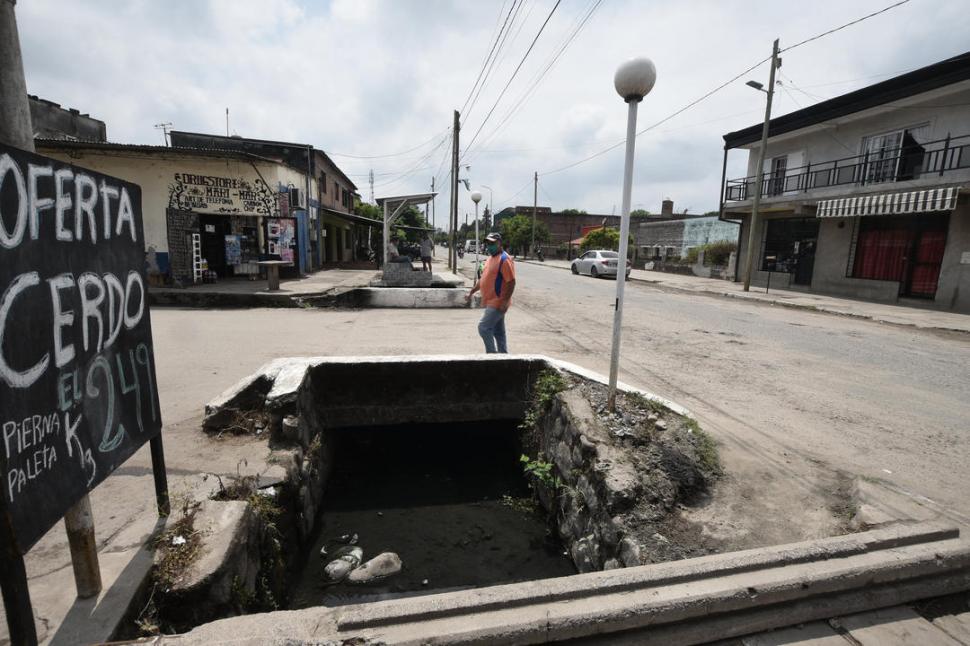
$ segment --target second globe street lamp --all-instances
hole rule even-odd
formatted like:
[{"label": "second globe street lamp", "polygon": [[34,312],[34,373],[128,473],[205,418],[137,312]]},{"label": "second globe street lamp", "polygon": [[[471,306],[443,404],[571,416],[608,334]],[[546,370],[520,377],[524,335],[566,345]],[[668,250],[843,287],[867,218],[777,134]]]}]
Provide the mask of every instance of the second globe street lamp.
[{"label": "second globe street lamp", "polygon": [[611,413],[615,412],[615,404],[618,370],[622,314],[627,262],[632,181],[636,133],[636,126],[638,105],[654,86],[656,79],[656,70],[652,61],[644,57],[632,59],[622,64],[617,70],[614,77],[614,84],[617,92],[628,105],[628,115],[625,164],[622,201],[618,267],[616,277],[617,282],[607,408]]},{"label": "second globe street lamp", "polygon": [[478,221],[479,217],[478,210],[478,205],[482,198],[482,194],[477,190],[471,192],[470,196],[475,205],[475,242],[476,240],[475,248],[476,252],[475,259],[475,268],[476,280],[479,266],[479,249],[480,245],[479,230],[479,225]]}]

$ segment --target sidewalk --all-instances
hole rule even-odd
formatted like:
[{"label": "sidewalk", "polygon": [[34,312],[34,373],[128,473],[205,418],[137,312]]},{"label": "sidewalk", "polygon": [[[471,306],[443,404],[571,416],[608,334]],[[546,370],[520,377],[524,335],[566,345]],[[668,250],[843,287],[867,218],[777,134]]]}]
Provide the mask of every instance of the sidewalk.
[{"label": "sidewalk", "polygon": [[[653,271],[633,269],[629,280],[649,283],[664,289],[734,298],[864,319],[890,324],[909,326],[922,329],[952,331],[970,334],[970,315],[889,304],[875,303],[781,289],[772,289],[767,295],[762,288],[752,287],[752,291],[744,292],[742,284],[729,281]],[[517,262],[570,270],[570,261],[550,259],[543,262],[518,258]]]},{"label": "sidewalk", "polygon": [[[161,287],[149,287],[149,297],[151,305],[206,307],[300,307],[303,300],[326,295],[335,291],[367,286],[380,273],[376,268],[362,269],[345,269],[336,268],[319,270],[300,278],[281,279],[279,290],[269,292],[266,278],[253,281],[242,279],[231,279],[209,284],[200,284],[185,288]],[[447,271],[446,262],[436,258],[433,262],[434,274],[443,274]],[[419,267],[420,263],[416,262],[414,266]]]}]

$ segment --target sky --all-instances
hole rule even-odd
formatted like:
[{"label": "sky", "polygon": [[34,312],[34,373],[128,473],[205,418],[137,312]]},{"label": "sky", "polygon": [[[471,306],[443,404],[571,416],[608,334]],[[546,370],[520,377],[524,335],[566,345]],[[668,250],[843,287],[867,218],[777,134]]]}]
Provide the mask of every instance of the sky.
[{"label": "sky", "polygon": [[[749,78],[767,84],[767,62],[674,118],[669,116],[770,55],[774,38],[784,48],[893,4],[896,0],[559,0],[418,0],[126,0],[21,0],[16,6],[28,92],[105,120],[110,142],[162,144],[164,134],[154,125],[169,121],[176,130],[226,134],[226,108],[232,135],[310,144],[327,152],[356,185],[364,201],[372,200],[367,174],[373,170],[375,196],[428,192],[433,176],[443,189],[436,203],[436,225],[445,227],[453,111],[463,109],[460,131],[461,172],[495,209],[533,203],[533,173],[539,172],[538,203],[555,209],[578,208],[593,213],[620,213],[624,158],[622,145],[583,163],[560,170],[625,139],[627,108],[612,86],[616,66],[633,57],[646,56],[656,64],[658,82],[638,108],[638,131],[668,119],[637,138],[632,206],[657,212],[664,197],[674,200],[675,211],[704,212],[717,209],[725,133],[762,122],[766,95],[743,85]],[[970,50],[970,0],[911,0],[899,7],[784,53],[772,114],[777,116]],[[734,150],[728,160],[728,178],[743,176],[747,152]],[[460,188],[460,215],[474,210],[467,190]],[[488,70],[484,65],[500,31],[505,35]],[[483,68],[485,83],[472,94]]]}]

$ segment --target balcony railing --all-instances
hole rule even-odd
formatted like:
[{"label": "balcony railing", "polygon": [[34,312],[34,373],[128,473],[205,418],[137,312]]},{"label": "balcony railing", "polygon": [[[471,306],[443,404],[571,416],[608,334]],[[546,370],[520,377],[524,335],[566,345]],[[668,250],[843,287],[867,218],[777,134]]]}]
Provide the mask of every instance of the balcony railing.
[{"label": "balcony railing", "polygon": [[[811,163],[804,166],[785,169],[784,173],[765,172],[762,182],[762,195],[766,197],[806,192],[815,189],[844,185],[864,185],[913,180],[935,176],[943,176],[946,172],[970,167],[970,134],[916,145],[908,145],[825,162]],[[756,176],[728,181],[725,188],[725,201],[745,200],[754,196]]]}]

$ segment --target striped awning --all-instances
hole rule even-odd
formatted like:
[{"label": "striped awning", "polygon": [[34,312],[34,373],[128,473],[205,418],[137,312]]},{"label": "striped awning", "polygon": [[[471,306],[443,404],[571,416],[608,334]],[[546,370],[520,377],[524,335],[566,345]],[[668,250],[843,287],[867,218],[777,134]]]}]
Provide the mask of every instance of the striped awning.
[{"label": "striped awning", "polygon": [[943,188],[909,192],[860,196],[819,201],[817,208],[817,218],[833,217],[850,217],[907,214],[929,212],[950,211],[955,209],[960,187]]}]

